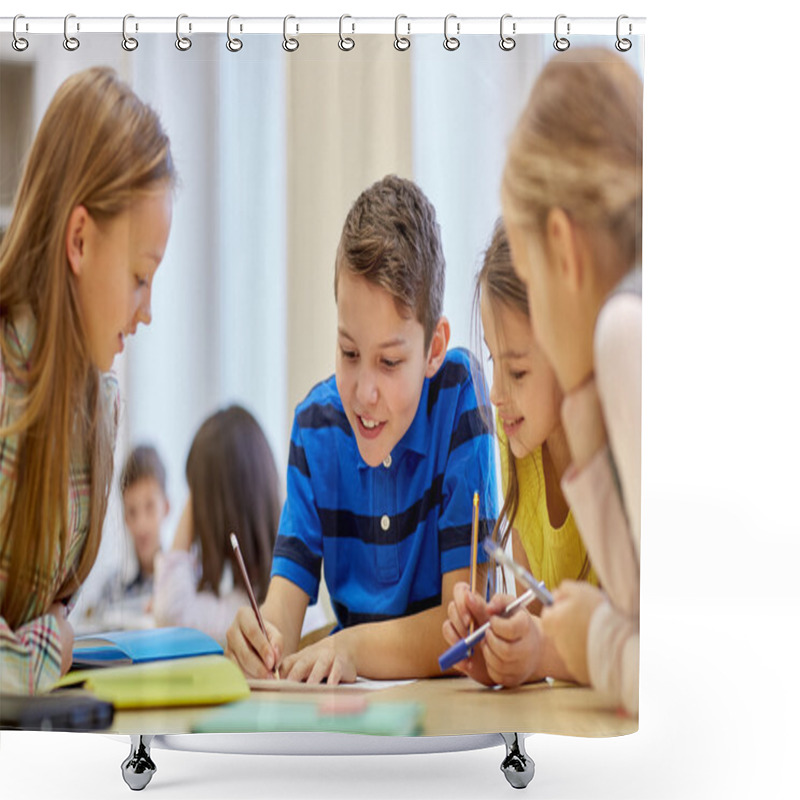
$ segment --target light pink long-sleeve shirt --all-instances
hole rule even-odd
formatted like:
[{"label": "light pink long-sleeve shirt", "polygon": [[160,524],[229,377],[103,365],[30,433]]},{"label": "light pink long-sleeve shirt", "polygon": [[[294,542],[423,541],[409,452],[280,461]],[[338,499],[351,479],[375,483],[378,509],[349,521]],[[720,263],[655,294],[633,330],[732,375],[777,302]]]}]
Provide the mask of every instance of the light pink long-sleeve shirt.
[{"label": "light pink long-sleeve shirt", "polygon": [[209,590],[198,591],[194,556],[187,551],[174,550],[159,554],[156,558],[154,572],[153,613],[158,626],[184,626],[197,628],[208,634],[224,647],[226,642],[226,634],[240,606],[250,606],[247,594],[236,586],[219,597]]},{"label": "light pink long-sleeve shirt", "polygon": [[[594,346],[596,387],[609,442],[579,471],[571,465],[563,478],[562,487],[607,598],[595,611],[590,622],[587,646],[587,657],[591,683],[631,713],[638,713],[639,647],[639,571],[641,504],[641,463],[642,305],[640,296],[632,293],[613,294],[600,312],[595,330]],[[577,418],[590,412],[581,405],[594,402],[591,387],[583,387],[572,399],[562,418],[570,439],[578,433]],[[611,458],[612,451],[618,486]]]},{"label": "light pink long-sleeve shirt", "polygon": [[[239,607],[250,605],[246,592],[235,586],[219,596],[208,590],[197,591],[196,561],[193,555],[184,550],[173,550],[156,555],[154,574],[153,611],[157,626],[182,626],[193,627],[205,632],[225,647],[227,630],[233,622]],[[301,635],[305,634],[325,625],[328,620],[320,604],[307,608]]]}]

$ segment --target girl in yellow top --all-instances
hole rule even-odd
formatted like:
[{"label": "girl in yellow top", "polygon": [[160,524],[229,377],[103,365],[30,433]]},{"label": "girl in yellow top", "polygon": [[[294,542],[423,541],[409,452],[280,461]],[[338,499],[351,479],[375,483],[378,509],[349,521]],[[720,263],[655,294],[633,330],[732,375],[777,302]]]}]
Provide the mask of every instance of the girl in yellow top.
[{"label": "girl in yellow top", "polygon": [[[490,400],[496,409],[504,501],[494,534],[505,547],[510,536],[515,560],[553,590],[565,579],[597,581],[559,483],[571,459],[559,413],[562,398],[554,373],[533,336],[525,286],[515,274],[503,225],[498,221],[477,280],[476,293],[485,341],[494,367]],[[572,677],[542,630],[538,615],[541,609],[538,602],[508,618],[495,616],[484,640],[458,668],[482,683],[513,686],[549,675],[564,678]],[[464,583],[457,585],[443,629],[445,639],[451,644],[468,634],[471,621],[476,627],[505,607],[512,598],[504,594],[495,595],[488,604]],[[518,586],[518,595],[526,589]]]}]

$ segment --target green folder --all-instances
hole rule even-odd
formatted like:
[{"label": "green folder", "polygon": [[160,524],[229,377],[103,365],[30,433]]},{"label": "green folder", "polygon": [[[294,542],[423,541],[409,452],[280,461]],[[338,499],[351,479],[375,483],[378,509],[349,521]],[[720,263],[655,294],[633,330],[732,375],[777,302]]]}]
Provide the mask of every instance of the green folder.
[{"label": "green folder", "polygon": [[366,708],[355,713],[328,713],[316,703],[281,700],[256,700],[252,699],[229,705],[211,713],[194,725],[192,733],[264,732],[331,732],[388,736],[417,736],[421,731],[424,705],[412,702],[393,702],[371,701]]},{"label": "green folder", "polygon": [[216,704],[238,700],[249,695],[250,691],[242,671],[230,660],[218,654],[99,669],[72,671],[57,682],[56,687],[82,685],[100,699],[109,701],[117,708],[137,708],[169,706]]}]

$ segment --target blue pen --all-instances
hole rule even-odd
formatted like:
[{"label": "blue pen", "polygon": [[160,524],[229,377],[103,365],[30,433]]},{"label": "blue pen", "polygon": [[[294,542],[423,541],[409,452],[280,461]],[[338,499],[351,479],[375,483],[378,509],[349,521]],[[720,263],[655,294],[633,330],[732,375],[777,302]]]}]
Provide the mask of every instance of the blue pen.
[{"label": "blue pen", "polygon": [[[521,581],[529,587],[523,594],[507,605],[501,616],[507,616],[517,608],[526,604],[535,597],[539,599],[546,605],[550,605],[554,602],[551,595],[542,582],[538,582],[532,575],[514,562],[497,544],[490,540],[486,540],[483,546],[490,556],[503,565],[508,566]],[[484,638],[486,632],[490,626],[489,620],[472,633],[451,647],[439,657],[438,661],[441,671],[446,671],[469,656],[475,644]]]},{"label": "blue pen", "polygon": [[[490,626],[489,620],[472,633],[451,647],[439,657],[438,662],[441,670],[445,671],[469,656],[474,645],[484,638],[486,632]],[[535,595],[534,589],[529,589],[513,601],[503,610],[502,615],[506,616],[520,606],[528,603]]]},{"label": "blue pen", "polygon": [[539,582],[531,574],[518,564],[494,541],[488,539],[483,542],[484,548],[488,555],[502,565],[510,569],[516,578],[531,590],[544,605],[553,605],[553,600],[552,595],[547,589],[543,582]]}]

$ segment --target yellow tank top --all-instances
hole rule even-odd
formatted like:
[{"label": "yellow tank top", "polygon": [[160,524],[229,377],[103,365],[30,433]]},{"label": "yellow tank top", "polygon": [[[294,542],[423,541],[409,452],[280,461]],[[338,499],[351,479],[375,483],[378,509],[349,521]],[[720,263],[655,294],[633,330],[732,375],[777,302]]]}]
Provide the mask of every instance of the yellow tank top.
[{"label": "yellow tank top", "polygon": [[[553,528],[549,520],[541,446],[523,459],[515,459],[520,493],[519,507],[513,526],[517,531],[528,560],[531,573],[551,590],[555,588],[565,579],[579,580],[586,561],[587,555],[576,524],[570,510],[561,528]],[[502,488],[505,496],[509,483],[507,439],[499,423],[498,432],[501,467]],[[598,586],[598,578],[591,567],[586,580],[593,585]]]}]

